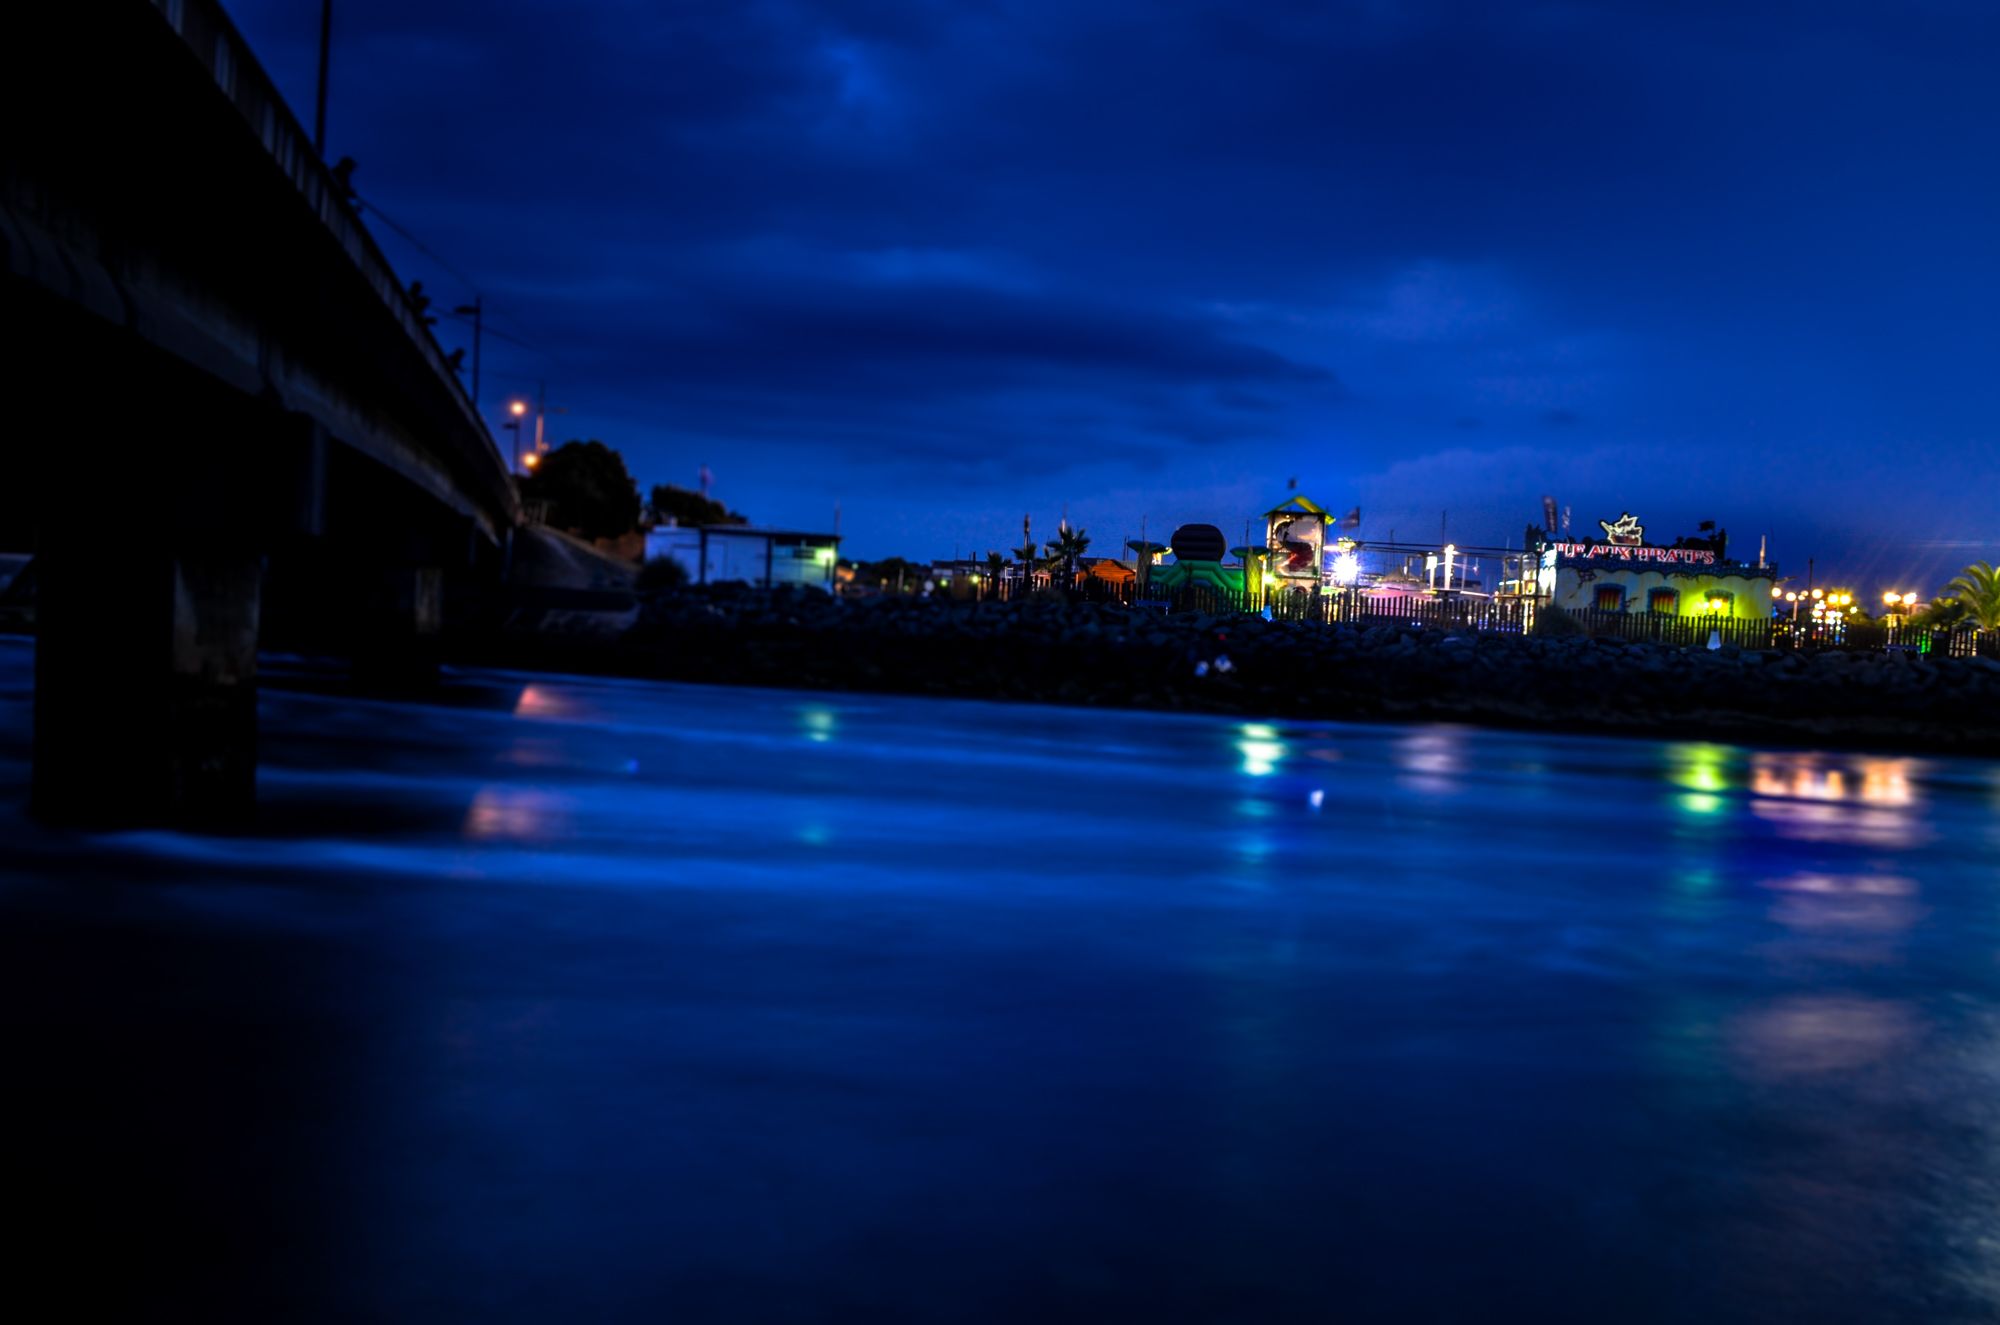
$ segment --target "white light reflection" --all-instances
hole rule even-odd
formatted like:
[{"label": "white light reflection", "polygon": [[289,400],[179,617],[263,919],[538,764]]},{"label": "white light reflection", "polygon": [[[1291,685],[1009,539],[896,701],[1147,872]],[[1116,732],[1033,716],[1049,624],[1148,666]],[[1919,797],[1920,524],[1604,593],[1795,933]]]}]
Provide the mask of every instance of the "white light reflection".
[{"label": "white light reflection", "polygon": [[[1925,913],[1916,901],[1917,884],[1908,877],[1878,874],[1845,876],[1806,872],[1762,881],[1759,886],[1779,895],[1771,911],[1772,920],[1802,935],[1835,939],[1892,936],[1911,929]],[[1888,959],[1888,950],[1849,953],[1863,960]]]},{"label": "white light reflection", "polygon": [[1431,794],[1448,794],[1456,789],[1458,780],[1466,770],[1465,734],[1458,729],[1440,728],[1416,732],[1396,742],[1392,748],[1392,759],[1401,772],[1398,782],[1409,788]]},{"label": "white light reflection", "polygon": [[1746,1012],[1731,1026],[1728,1039],[1741,1072],[1754,1080],[1773,1082],[1859,1069],[1881,1062],[1914,1041],[1921,1027],[1915,1015],[1901,1003],[1849,994],[1803,995],[1779,1000]]},{"label": "white light reflection", "polygon": [[1245,776],[1258,777],[1271,776],[1276,770],[1288,751],[1286,747],[1278,738],[1277,729],[1267,724],[1249,723],[1240,725],[1236,748],[1242,759],[1241,771]]}]

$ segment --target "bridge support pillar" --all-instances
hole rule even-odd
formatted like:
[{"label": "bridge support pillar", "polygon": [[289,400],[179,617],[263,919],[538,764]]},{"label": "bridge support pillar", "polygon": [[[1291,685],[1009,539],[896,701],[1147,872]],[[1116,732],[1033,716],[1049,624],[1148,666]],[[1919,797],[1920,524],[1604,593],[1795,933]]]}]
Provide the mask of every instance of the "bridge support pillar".
[{"label": "bridge support pillar", "polygon": [[403,690],[428,686],[437,680],[442,650],[444,572],[437,566],[376,568],[363,585],[352,659],[354,679],[367,688]]},{"label": "bridge support pillar", "polygon": [[51,822],[103,828],[156,824],[221,826],[244,821],[254,812],[257,738],[256,658],[263,558],[248,551],[148,549],[104,538],[45,540],[38,556],[33,809]]}]

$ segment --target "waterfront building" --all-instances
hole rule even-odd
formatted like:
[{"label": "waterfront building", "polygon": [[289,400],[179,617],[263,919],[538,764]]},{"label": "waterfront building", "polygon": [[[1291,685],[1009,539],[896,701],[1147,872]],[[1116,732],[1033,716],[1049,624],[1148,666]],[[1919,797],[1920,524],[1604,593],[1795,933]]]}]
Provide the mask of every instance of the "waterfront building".
[{"label": "waterfront building", "polygon": [[1540,535],[1538,589],[1543,602],[1562,609],[1675,616],[1702,616],[1751,620],[1769,619],[1777,571],[1767,564],[1732,561],[1726,557],[1726,532],[1682,538],[1669,545],[1647,543],[1640,521],[1627,511],[1615,521],[1599,521],[1603,538],[1573,540]]},{"label": "waterfront building", "polygon": [[1137,567],[1113,557],[1081,557],[1078,562],[1080,582],[1100,581],[1115,588],[1119,588],[1135,583],[1137,578]]},{"label": "waterfront building", "polygon": [[652,527],[646,534],[646,559],[669,558],[682,564],[694,584],[740,581],[763,588],[784,585],[809,586],[832,590],[840,535],[759,528],[741,525],[668,525]]}]

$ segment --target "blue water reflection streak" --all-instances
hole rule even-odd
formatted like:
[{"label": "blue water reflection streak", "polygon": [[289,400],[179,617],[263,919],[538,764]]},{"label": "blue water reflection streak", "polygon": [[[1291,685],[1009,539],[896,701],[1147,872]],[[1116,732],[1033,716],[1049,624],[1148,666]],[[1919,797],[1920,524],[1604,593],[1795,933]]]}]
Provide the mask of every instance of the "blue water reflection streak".
[{"label": "blue water reflection streak", "polygon": [[[139,1190],[228,1256],[187,1254],[165,1219],[145,1271],[233,1314],[272,1318],[1092,1319],[1985,1320],[2000,1312],[2000,771],[1993,764],[1425,728],[1368,727],[461,673],[432,705],[362,703],[288,684],[281,664],[264,700],[266,825],[247,836],[50,836],[7,812],[0,954],[24,1127],[54,1159],[27,1198],[87,1224],[102,1213],[72,1190]],[[0,642],[0,775],[12,804],[26,780],[28,649]]]}]

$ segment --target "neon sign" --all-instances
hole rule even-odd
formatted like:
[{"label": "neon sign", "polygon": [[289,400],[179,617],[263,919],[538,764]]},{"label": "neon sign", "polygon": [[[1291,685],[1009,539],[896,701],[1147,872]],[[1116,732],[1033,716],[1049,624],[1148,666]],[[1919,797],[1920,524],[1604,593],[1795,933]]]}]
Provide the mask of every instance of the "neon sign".
[{"label": "neon sign", "polygon": [[1607,541],[1613,544],[1635,546],[1643,544],[1643,528],[1636,517],[1628,511],[1622,513],[1616,521],[1599,521],[1600,526],[1605,532]]},{"label": "neon sign", "polygon": [[1563,542],[1553,544],[1554,551],[1565,557],[1631,560],[1689,564],[1714,564],[1718,559],[1717,553],[1711,549],[1655,547],[1628,544]]}]

